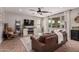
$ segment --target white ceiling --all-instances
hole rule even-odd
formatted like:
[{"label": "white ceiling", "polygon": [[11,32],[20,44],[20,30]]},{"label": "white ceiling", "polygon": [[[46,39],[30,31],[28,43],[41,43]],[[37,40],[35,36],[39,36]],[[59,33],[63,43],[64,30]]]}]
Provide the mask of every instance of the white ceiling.
[{"label": "white ceiling", "polygon": [[[44,11],[48,11],[53,13],[43,13],[43,15],[41,15],[36,12],[34,12],[38,10],[38,7],[6,7],[6,12],[10,12],[19,14],[23,14],[32,16],[43,17],[49,16],[54,14],[68,10],[75,8],[77,7],[42,7],[42,9],[40,10]],[[36,10],[34,11],[30,11],[30,9]]]}]

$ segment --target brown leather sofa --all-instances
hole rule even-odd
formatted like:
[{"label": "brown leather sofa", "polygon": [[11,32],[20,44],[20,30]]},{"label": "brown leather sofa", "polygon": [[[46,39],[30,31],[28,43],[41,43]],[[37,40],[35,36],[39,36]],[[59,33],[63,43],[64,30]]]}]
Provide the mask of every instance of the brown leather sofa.
[{"label": "brown leather sofa", "polygon": [[64,37],[64,42],[63,40],[61,44],[58,44],[58,36],[54,33],[46,33],[42,35],[44,36],[40,36],[37,40],[34,36],[31,36],[32,44],[32,48],[34,51],[43,52],[47,52],[54,51],[61,46],[67,41],[67,34],[64,32],[62,32]]}]

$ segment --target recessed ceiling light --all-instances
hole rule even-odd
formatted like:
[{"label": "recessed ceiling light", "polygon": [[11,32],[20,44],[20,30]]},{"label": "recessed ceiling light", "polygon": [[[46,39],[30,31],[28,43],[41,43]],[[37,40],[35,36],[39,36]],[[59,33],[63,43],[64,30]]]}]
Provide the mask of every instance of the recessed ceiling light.
[{"label": "recessed ceiling light", "polygon": [[22,12],[22,9],[19,9],[20,12]]},{"label": "recessed ceiling light", "polygon": [[36,13],[31,13],[34,14]]}]

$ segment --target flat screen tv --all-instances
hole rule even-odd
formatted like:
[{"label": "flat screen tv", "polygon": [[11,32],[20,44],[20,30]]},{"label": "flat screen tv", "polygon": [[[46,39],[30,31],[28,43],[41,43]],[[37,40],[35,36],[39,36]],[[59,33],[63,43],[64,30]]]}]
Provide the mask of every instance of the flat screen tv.
[{"label": "flat screen tv", "polygon": [[24,19],[24,26],[34,26],[34,20]]}]

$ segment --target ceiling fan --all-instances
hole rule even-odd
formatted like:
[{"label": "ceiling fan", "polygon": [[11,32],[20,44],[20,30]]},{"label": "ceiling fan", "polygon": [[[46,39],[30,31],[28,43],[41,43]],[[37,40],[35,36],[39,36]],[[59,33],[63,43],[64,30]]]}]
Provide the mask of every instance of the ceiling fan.
[{"label": "ceiling fan", "polygon": [[39,7],[37,11],[32,9],[30,9],[30,11],[34,11],[41,15],[44,13],[51,13],[53,12],[46,11],[42,11],[41,7],[40,9]]}]

